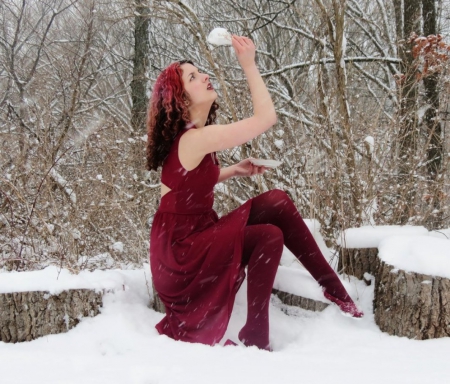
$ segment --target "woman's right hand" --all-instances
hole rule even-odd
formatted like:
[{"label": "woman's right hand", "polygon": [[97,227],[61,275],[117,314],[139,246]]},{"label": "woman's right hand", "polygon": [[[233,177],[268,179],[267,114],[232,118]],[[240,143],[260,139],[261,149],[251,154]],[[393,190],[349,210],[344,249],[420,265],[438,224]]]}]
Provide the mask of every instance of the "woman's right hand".
[{"label": "woman's right hand", "polygon": [[242,68],[244,69],[255,64],[255,56],[256,48],[252,40],[246,37],[239,36],[235,35],[232,35],[232,46],[234,47],[237,58]]}]

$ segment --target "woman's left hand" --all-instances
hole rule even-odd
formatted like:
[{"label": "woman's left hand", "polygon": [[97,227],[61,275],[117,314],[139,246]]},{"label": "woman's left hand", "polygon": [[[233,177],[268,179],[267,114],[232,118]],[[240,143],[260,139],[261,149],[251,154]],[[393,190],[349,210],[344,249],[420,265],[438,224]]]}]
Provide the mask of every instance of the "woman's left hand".
[{"label": "woman's left hand", "polygon": [[237,176],[251,176],[259,174],[263,174],[267,169],[266,167],[253,165],[250,160],[251,159],[245,159],[234,165],[234,169],[235,171],[234,175]]}]

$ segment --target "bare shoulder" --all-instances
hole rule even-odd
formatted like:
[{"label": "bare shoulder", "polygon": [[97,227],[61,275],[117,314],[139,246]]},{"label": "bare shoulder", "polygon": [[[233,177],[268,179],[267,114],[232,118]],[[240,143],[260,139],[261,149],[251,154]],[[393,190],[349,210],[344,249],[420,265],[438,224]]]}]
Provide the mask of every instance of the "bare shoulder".
[{"label": "bare shoulder", "polygon": [[189,131],[185,132],[182,136],[179,141],[178,148],[178,154],[179,160],[182,166],[188,171],[194,169],[202,160],[206,153],[202,153],[198,148],[198,129],[189,129]]}]

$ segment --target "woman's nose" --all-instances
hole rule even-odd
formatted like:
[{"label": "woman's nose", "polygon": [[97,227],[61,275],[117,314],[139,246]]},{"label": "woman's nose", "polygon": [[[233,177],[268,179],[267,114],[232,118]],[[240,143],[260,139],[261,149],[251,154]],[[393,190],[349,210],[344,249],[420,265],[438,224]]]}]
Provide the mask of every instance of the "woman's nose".
[{"label": "woman's nose", "polygon": [[204,80],[205,82],[209,80],[209,75],[205,74],[205,79]]}]

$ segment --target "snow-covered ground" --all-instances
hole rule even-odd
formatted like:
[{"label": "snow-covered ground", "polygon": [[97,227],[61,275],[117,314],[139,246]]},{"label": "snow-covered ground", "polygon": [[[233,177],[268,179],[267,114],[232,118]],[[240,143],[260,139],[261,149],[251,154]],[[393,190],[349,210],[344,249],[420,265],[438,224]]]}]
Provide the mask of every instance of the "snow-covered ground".
[{"label": "snow-covered ground", "polygon": [[[0,273],[0,291],[49,288],[53,293],[70,286],[115,289],[114,293],[106,294],[100,316],[83,319],[79,325],[65,334],[46,336],[30,342],[14,344],[0,343],[0,382],[5,384],[54,383],[162,384],[281,383],[369,383],[443,383],[450,377],[450,338],[420,341],[390,336],[380,331],[376,325],[372,313],[373,287],[354,279],[345,279],[344,283],[366,315],[363,319],[357,320],[342,316],[332,305],[320,313],[286,307],[273,296],[270,313],[272,353],[241,346],[209,346],[179,342],[157,334],[154,325],[164,316],[149,308],[148,264],[139,270],[83,272],[75,277],[51,267],[43,271],[26,273]],[[226,338],[234,339],[245,320],[246,308],[246,288],[244,284],[237,297]],[[285,271],[284,279],[293,284],[291,276],[304,274],[300,266],[293,266],[286,275],[286,266],[279,269]],[[298,289],[314,290],[313,284],[300,283]],[[428,248],[437,244],[445,250],[447,246],[429,241]],[[284,260],[287,265],[290,255],[285,251]],[[396,241],[393,249],[402,249]]]}]

